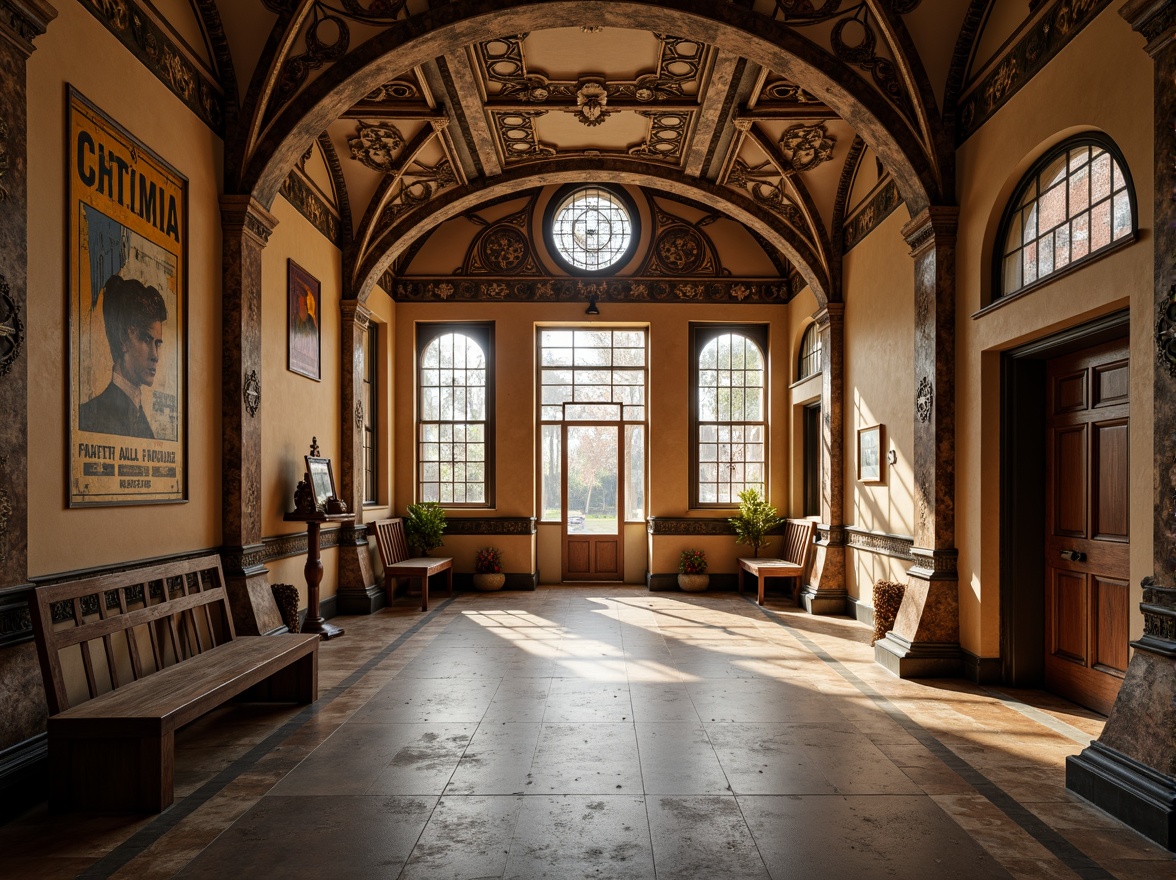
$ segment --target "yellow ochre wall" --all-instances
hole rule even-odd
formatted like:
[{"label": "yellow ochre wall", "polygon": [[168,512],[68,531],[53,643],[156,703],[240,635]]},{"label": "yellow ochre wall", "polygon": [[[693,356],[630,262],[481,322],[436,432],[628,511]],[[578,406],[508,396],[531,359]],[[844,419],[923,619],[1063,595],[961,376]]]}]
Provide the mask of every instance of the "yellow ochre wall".
[{"label": "yellow ochre wall", "polygon": [[[220,408],[221,322],[220,318],[221,244],[218,195],[221,189],[222,144],[217,137],[141,64],[131,62],[126,50],[80,3],[58,3],[58,15],[28,60],[29,288],[27,325],[30,386],[29,435],[29,573],[33,577],[220,546],[221,542]],[[66,224],[63,215],[66,198],[66,86],[67,82],[188,178],[187,435],[188,503],[69,509],[67,505],[68,306]]]},{"label": "yellow ochre wall", "polygon": [[[961,210],[957,249],[956,528],[959,563],[961,641],[965,649],[984,658],[999,655],[999,539],[1000,352],[1129,306],[1131,347],[1130,625],[1132,639],[1142,632],[1140,579],[1152,572],[1152,502],[1153,344],[1150,339],[1154,319],[1153,270],[1152,66],[1140,39],[1111,5],[1076,38],[957,152]],[[990,299],[990,259],[1000,213],[1029,166],[1053,145],[1068,136],[1091,129],[1107,133],[1124,152],[1137,197],[1140,240],[980,317],[972,317]],[[1115,58],[1114,76],[1089,76],[1091,70],[1105,69],[1109,58]]]}]

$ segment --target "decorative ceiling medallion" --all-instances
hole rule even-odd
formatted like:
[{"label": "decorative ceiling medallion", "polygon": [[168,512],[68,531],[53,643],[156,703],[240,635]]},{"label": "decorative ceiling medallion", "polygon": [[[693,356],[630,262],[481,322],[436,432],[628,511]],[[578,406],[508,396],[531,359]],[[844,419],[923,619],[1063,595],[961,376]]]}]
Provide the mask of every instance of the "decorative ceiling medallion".
[{"label": "decorative ceiling medallion", "polygon": [[801,124],[788,128],[779,142],[780,150],[794,172],[808,171],[831,159],[835,143],[835,139],[825,131],[824,124],[809,125]]},{"label": "decorative ceiling medallion", "polygon": [[1160,303],[1156,326],[1156,334],[1157,354],[1160,365],[1166,368],[1170,376],[1176,377],[1176,284],[1169,290],[1169,297]]},{"label": "decorative ceiling medallion", "polygon": [[669,274],[690,275],[695,273],[703,263],[707,255],[707,248],[698,232],[686,226],[671,226],[661,232],[655,245],[655,254],[658,262],[666,269]]},{"label": "decorative ceiling medallion", "polygon": [[17,309],[17,305],[10,294],[10,287],[5,277],[0,274],[0,376],[7,375],[20,355],[24,339],[24,326]]},{"label": "decorative ceiling medallion", "polygon": [[930,421],[932,413],[934,401],[934,392],[932,384],[928,377],[924,376],[920,381],[917,389],[916,398],[916,412],[920,422],[926,423]]},{"label": "decorative ceiling medallion", "polygon": [[243,388],[243,398],[245,407],[250,417],[256,417],[260,405],[261,395],[261,387],[259,377],[256,370],[251,370],[246,376]]},{"label": "decorative ceiling medallion", "polygon": [[584,125],[590,127],[598,126],[616,111],[606,109],[608,98],[607,89],[599,82],[590,81],[582,85],[576,94],[577,109],[574,113],[575,118]]},{"label": "decorative ceiling medallion", "polygon": [[505,225],[496,225],[485,232],[479,239],[477,246],[477,259],[470,268],[470,272],[508,275],[517,273],[528,266],[533,266],[530,256],[530,247],[526,237],[515,228]]},{"label": "decorative ceiling medallion", "polygon": [[402,148],[405,142],[403,136],[396,127],[388,123],[369,124],[363,121],[357,121],[357,136],[347,139],[352,159],[360,162],[372,170],[387,173],[394,169],[395,152]]}]

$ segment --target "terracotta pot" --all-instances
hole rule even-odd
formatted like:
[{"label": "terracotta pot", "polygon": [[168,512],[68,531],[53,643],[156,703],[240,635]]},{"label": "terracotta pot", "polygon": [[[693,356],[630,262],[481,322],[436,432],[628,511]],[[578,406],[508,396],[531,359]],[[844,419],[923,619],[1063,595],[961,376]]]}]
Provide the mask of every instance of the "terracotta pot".
[{"label": "terracotta pot", "polygon": [[680,589],[686,592],[701,592],[706,590],[709,583],[709,575],[705,574],[678,574],[678,584]]},{"label": "terracotta pot", "polygon": [[501,589],[505,582],[505,573],[475,573],[473,576],[473,584],[475,588],[480,591],[495,591]]}]

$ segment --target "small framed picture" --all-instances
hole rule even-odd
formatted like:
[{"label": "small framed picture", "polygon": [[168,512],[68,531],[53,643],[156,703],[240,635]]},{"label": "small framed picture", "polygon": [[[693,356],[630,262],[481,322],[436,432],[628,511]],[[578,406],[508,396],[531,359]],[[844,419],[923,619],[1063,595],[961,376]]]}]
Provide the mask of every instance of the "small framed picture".
[{"label": "small framed picture", "polygon": [[882,482],[882,477],[883,460],[882,453],[884,429],[882,424],[859,429],[857,437],[858,466],[857,479],[861,482]]},{"label": "small framed picture", "polygon": [[330,459],[305,456],[306,470],[315,501],[315,507],[321,512],[326,510],[328,499],[336,497],[335,486],[332,467]]},{"label": "small framed picture", "polygon": [[317,381],[321,381],[321,305],[320,282],[292,260],[288,260],[288,370]]}]

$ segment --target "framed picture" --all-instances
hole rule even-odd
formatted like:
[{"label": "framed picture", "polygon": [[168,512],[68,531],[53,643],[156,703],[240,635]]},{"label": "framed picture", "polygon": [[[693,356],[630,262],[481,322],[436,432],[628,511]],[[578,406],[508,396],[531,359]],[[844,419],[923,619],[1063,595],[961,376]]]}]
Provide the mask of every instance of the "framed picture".
[{"label": "framed picture", "polygon": [[68,500],[69,507],[187,501],[187,387],[186,352],[188,228],[188,179],[71,87],[67,95],[68,161],[66,171],[68,185],[69,389]]},{"label": "framed picture", "polygon": [[314,495],[316,508],[321,511],[325,510],[328,499],[336,497],[332,466],[330,459],[306,456],[306,472]]},{"label": "framed picture", "polygon": [[320,282],[292,260],[288,260],[288,370],[321,382],[321,307]]},{"label": "framed picture", "polygon": [[859,429],[857,438],[858,454],[858,480],[862,482],[882,482],[882,450],[884,430],[882,424],[869,427]]}]

